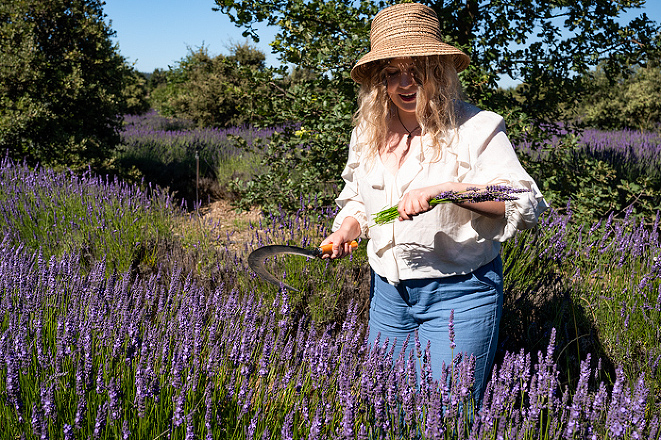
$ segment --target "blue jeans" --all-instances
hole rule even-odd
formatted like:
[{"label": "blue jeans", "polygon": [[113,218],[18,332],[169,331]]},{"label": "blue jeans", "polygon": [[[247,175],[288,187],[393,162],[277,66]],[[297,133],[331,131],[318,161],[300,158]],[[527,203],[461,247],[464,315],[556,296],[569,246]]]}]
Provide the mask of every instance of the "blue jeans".
[{"label": "blue jeans", "polygon": [[[488,381],[497,346],[499,325],[502,313],[503,298],[502,262],[500,256],[469,274],[435,279],[425,279],[403,280],[396,286],[389,284],[386,279],[372,272],[371,297],[369,321],[369,340],[372,345],[378,334],[381,346],[388,337],[390,350],[395,339],[394,360],[399,356],[403,342],[410,336],[406,356],[408,360],[408,350],[415,349],[414,334],[416,328],[423,351],[431,342],[430,349],[432,375],[435,380],[440,380],[442,363],[449,367],[455,355],[462,353],[475,356],[475,376],[474,395],[476,406],[480,406],[481,398]],[[454,327],[456,348],[451,349],[448,324],[451,310],[454,310]]]}]

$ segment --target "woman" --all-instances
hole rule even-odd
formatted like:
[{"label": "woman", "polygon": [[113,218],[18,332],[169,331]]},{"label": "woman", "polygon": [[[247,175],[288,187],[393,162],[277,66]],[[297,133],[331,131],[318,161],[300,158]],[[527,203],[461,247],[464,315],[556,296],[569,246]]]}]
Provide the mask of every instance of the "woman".
[{"label": "woman", "polygon": [[[469,57],[457,48],[443,43],[437,16],[431,8],[420,4],[406,3],[385,8],[376,15],[371,26],[371,51],[358,61],[350,75],[360,85],[359,106],[350,143],[348,162],[343,174],[346,185],[336,201],[341,209],[334,221],[333,232],[321,244],[334,243],[331,258],[343,257],[351,252],[349,242],[359,237],[368,238],[367,251],[372,271],[371,299],[369,320],[370,340],[396,341],[396,355],[405,340],[417,330],[423,348],[430,341],[432,372],[438,380],[442,363],[448,365],[459,352],[476,356],[474,398],[479,402],[488,378],[496,349],[503,297],[500,245],[518,230],[533,227],[547,205],[534,181],[521,166],[506,135],[503,119],[495,113],[483,111],[460,100],[460,87],[457,73],[469,66]],[[431,208],[429,201],[446,190],[462,191],[468,188],[485,188],[490,185],[504,185],[525,190],[516,200],[441,205]],[[383,225],[375,225],[371,218],[377,211],[398,205],[399,221]],[[448,327],[451,310],[454,314],[455,348],[451,350]]]}]

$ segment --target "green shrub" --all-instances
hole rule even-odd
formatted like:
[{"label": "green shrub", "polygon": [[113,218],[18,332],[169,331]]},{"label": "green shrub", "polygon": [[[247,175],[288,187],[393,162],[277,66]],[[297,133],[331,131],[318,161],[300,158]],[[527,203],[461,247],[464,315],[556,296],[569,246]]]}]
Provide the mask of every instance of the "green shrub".
[{"label": "green shrub", "polygon": [[29,163],[85,169],[88,165],[99,166],[110,157],[118,141],[122,115],[126,112],[125,87],[132,77],[132,72],[111,41],[113,33],[105,22],[101,2],[94,0],[73,1],[65,0],[18,0],[0,2],[0,150],[19,160],[26,159]]}]

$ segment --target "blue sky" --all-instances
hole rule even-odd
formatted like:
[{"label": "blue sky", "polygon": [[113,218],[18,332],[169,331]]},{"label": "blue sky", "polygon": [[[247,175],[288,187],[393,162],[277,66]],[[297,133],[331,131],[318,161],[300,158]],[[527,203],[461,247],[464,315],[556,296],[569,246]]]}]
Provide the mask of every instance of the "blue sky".
[{"label": "blue sky", "polygon": [[[229,53],[231,45],[245,42],[246,38],[242,36],[242,30],[233,25],[223,13],[211,11],[215,4],[213,0],[106,0],[104,11],[116,35],[120,53],[140,71],[149,73],[158,68],[166,69],[182,59],[188,52],[188,47],[196,49],[204,45],[212,56]],[[278,65],[277,57],[271,54],[269,45],[277,29],[264,26],[258,28],[260,43],[249,41],[267,55],[266,63],[270,65]],[[661,22],[661,0],[647,0],[647,5],[643,10],[654,21]]]},{"label": "blue sky", "polygon": [[[140,71],[151,73],[156,68],[166,69],[182,59],[188,52],[188,47],[196,49],[204,45],[211,55],[229,54],[229,47],[233,44],[246,42],[246,38],[242,36],[242,30],[231,23],[227,16],[220,12],[211,11],[215,4],[213,0],[106,0],[104,11],[111,26],[116,33],[116,41],[119,46],[120,53]],[[277,57],[270,54],[270,44],[277,29],[258,26],[260,38],[259,44],[249,41],[267,55],[267,64],[278,65]]]}]

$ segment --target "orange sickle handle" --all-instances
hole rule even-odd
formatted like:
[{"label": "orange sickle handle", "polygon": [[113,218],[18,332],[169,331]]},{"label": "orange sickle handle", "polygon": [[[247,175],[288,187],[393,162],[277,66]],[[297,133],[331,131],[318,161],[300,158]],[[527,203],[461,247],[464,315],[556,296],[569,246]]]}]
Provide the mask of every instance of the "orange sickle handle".
[{"label": "orange sickle handle", "polygon": [[[318,248],[321,250],[321,255],[326,254],[330,254],[332,251],[332,247],[333,243],[329,243]],[[350,245],[353,249],[357,248],[358,244],[356,240],[350,241]]]}]

